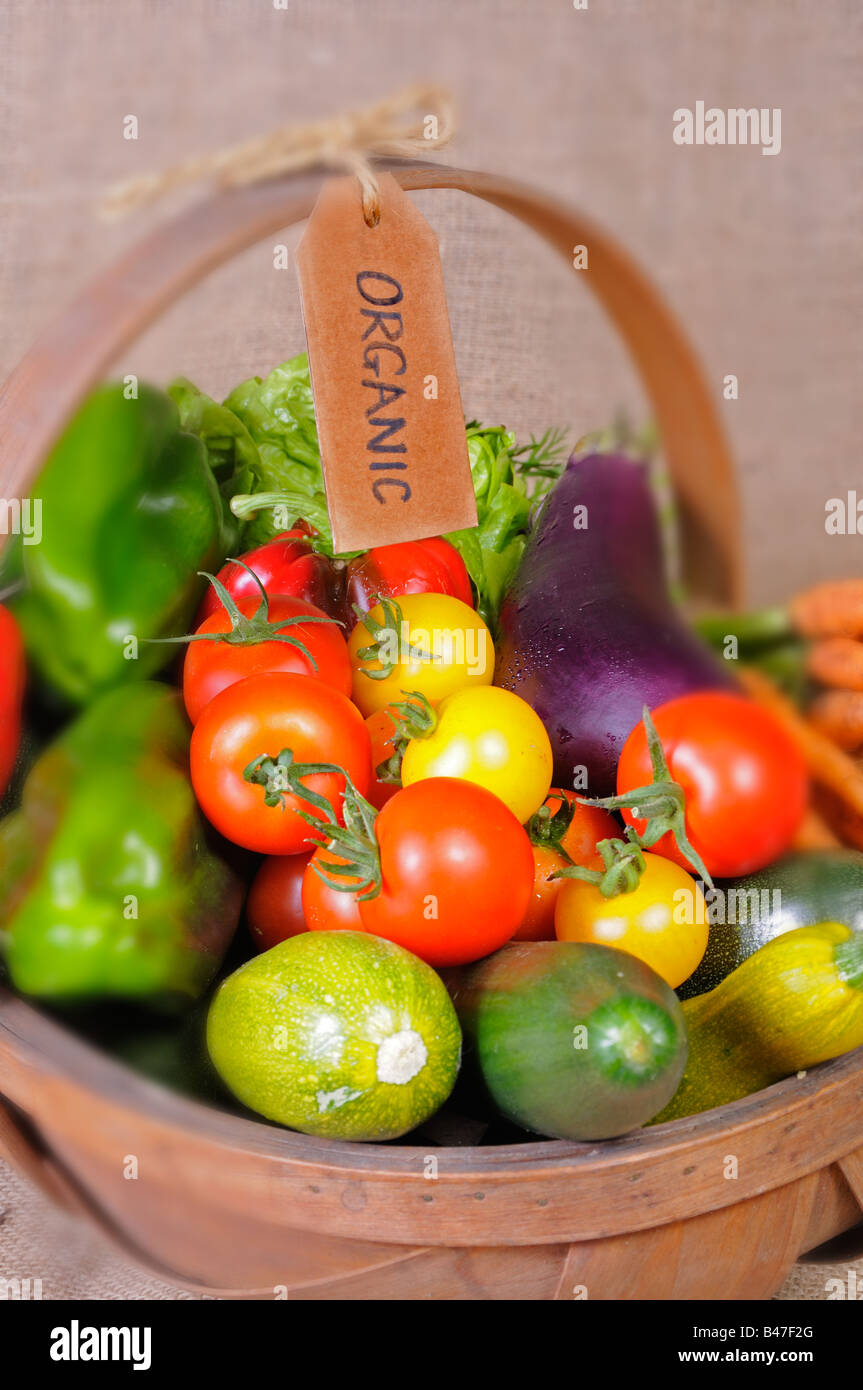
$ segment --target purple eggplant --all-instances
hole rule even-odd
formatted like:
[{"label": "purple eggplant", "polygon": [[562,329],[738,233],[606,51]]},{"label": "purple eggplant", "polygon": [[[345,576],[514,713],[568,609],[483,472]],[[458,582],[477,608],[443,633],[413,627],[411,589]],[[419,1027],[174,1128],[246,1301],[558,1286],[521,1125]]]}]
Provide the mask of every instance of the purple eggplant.
[{"label": "purple eggplant", "polygon": [[[548,731],[554,754],[554,782],[563,788],[582,787],[589,796],[614,794],[617,762],[624,742],[648,705],[652,709],[683,693],[707,689],[735,689],[734,681],[719,661],[688,626],[673,603],[667,587],[659,521],[645,466],[621,454],[595,454],[572,458],[541,511],[500,611],[496,684],[517,693],[535,709]],[[586,786],[575,770],[586,767]]]}]

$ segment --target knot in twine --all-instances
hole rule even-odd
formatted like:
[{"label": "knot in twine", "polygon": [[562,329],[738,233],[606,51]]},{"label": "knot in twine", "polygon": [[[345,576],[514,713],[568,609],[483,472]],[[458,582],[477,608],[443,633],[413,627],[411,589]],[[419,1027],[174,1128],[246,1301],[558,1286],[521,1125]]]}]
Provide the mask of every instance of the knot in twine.
[{"label": "knot in twine", "polygon": [[361,184],[364,221],[375,227],[380,219],[379,187],[369,159],[373,157],[409,158],[447,144],[455,131],[454,108],[450,94],[434,84],[416,84],[366,109],[334,118],[277,129],[263,136],[184,162],[163,171],[135,177],[110,188],[99,210],[104,217],[119,218],[177,188],[211,178],[217,187],[238,187],[322,164],[355,174]]}]

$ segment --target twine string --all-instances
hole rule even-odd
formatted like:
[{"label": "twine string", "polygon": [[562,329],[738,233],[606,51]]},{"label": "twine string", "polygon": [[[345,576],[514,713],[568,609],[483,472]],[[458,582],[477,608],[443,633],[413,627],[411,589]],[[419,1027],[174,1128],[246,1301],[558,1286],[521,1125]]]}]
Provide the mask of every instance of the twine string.
[{"label": "twine string", "polygon": [[222,188],[246,185],[319,165],[346,171],[358,177],[362,194],[363,215],[368,226],[376,226],[380,218],[379,186],[371,162],[373,158],[410,158],[447,145],[455,130],[454,105],[450,94],[436,84],[415,84],[367,108],[329,119],[275,129],[268,134],[185,161],[164,170],[134,177],[110,188],[99,209],[103,217],[118,218],[177,189],[207,179]]}]

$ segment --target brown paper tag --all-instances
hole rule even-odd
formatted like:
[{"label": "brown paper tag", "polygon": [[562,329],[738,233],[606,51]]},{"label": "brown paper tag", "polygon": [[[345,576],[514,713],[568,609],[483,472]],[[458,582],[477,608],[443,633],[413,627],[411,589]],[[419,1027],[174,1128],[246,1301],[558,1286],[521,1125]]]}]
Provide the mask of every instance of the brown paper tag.
[{"label": "brown paper tag", "polygon": [[323,468],[335,550],[341,552],[425,537],[475,525],[477,517],[438,246],[434,232],[390,174],[380,175],[380,222],[372,229],[364,221],[359,184],[355,178],[334,179],[323,188],[298,248],[297,259]]}]

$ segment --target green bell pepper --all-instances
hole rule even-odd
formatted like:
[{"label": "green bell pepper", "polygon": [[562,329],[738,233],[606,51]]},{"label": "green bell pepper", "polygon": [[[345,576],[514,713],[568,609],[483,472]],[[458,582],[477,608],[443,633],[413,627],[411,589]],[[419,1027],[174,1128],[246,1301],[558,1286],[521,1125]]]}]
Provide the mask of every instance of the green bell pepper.
[{"label": "green bell pepper", "polygon": [[20,807],[0,823],[0,944],[13,983],[24,993],[59,1002],[121,996],[159,1005],[200,996],[218,969],[237,924],[243,899],[243,882],[213,847],[212,835],[197,806],[188,776],[189,727],[179,694],[160,682],[145,682],[105,693],[67,728],[36,762],[25,783]]},{"label": "green bell pepper", "polygon": [[197,571],[215,571],[236,542],[238,531],[229,509],[230,479],[216,481],[203,439],[183,430],[176,403],[164,393],[141,383],[136,398],[127,399],[123,385],[104,386],[88,398],[54,448],[33,490],[42,505],[42,537],[39,544],[21,546],[16,554],[22,569],[23,591],[10,605],[20,623],[31,664],[43,680],[67,703],[83,704],[104,689],[153,676],[176,655],[175,649],[151,640],[187,632],[206,584]]}]

